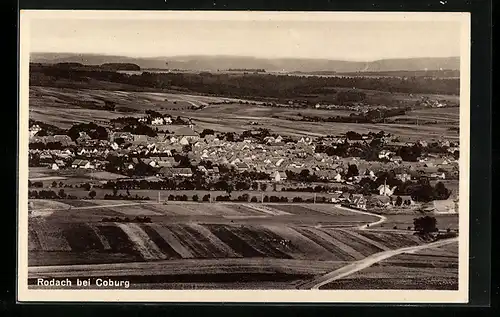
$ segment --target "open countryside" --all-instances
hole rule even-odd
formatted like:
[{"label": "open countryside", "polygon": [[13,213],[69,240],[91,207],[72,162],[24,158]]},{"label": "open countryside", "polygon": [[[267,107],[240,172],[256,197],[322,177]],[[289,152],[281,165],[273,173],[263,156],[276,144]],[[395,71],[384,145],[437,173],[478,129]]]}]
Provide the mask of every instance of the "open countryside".
[{"label": "open countryside", "polygon": [[70,279],[76,287],[76,279],[110,278],[129,282],[132,289],[407,289],[458,290],[459,182],[459,79],[433,74],[440,71],[382,72],[384,76],[360,73],[330,76],[245,70],[147,71],[134,64],[85,65],[80,62],[31,63],[30,80],[28,243],[29,284],[31,288],[53,287],[38,284],[39,279]]}]

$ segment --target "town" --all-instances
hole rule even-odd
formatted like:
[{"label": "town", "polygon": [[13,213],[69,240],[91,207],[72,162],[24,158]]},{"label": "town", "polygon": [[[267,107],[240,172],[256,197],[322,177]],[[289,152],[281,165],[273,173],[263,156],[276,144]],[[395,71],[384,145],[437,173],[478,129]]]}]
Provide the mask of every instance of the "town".
[{"label": "town", "polygon": [[[458,182],[459,145],[448,140],[407,142],[399,142],[398,137],[381,131],[362,134],[350,131],[343,135],[320,137],[297,137],[283,136],[262,128],[237,133],[198,129],[189,118],[175,118],[148,109],[143,117],[124,117],[100,123],[76,124],[66,131],[44,123],[32,122],[30,129],[29,167],[49,169],[56,175],[77,175],[89,170],[90,179],[81,183],[48,181],[43,182],[30,179],[30,198],[95,198],[95,188],[107,189],[106,199],[131,199],[135,197],[117,195],[117,190],[186,190],[221,191],[226,194],[204,196],[166,195],[165,199],[210,201],[295,202],[303,201],[341,203],[361,209],[385,209],[418,208],[443,212],[457,212],[458,196],[444,186],[444,182]],[[87,190],[76,195],[64,196],[64,189],[58,193],[43,191],[38,187],[81,187]],[[305,192],[319,193],[309,198],[302,197]],[[233,191],[251,192],[245,195],[230,194]],[[136,199],[152,199],[150,196],[137,196]],[[41,197],[45,194],[53,197]]]}]

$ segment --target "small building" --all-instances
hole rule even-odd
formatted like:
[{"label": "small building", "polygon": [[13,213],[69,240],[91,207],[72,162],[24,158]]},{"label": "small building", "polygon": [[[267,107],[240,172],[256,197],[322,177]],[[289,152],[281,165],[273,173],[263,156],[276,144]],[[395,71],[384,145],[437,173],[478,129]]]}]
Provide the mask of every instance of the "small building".
[{"label": "small building", "polygon": [[241,171],[246,171],[250,168],[248,164],[244,162],[239,162],[235,163],[235,165],[238,171],[243,172]]},{"label": "small building", "polygon": [[72,162],[72,168],[80,168],[87,169],[91,168],[91,163],[87,160],[78,159]]},{"label": "small building", "polygon": [[403,162],[402,157],[400,156],[394,156],[390,159],[393,163],[394,162],[399,164]]},{"label": "small building", "polygon": [[193,174],[191,169],[189,168],[172,168],[164,167],[160,169],[159,174],[160,174],[164,177],[191,177]]},{"label": "small building", "polygon": [[283,181],[287,179],[287,176],[285,172],[281,171],[275,171],[272,177],[275,182],[279,182]]},{"label": "small building", "polygon": [[367,201],[366,200],[362,194],[352,194],[350,198],[350,205],[353,207],[360,209],[366,210]]},{"label": "small building", "polygon": [[397,188],[396,186],[390,188],[390,186],[385,184],[384,185],[380,185],[377,189],[379,191],[379,195],[384,196],[392,196],[394,192]]}]

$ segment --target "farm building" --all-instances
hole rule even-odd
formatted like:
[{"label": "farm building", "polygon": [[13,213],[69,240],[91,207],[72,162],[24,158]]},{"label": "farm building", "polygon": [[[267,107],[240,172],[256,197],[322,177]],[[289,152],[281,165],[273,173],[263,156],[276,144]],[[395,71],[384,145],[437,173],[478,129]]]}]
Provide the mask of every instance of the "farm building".
[{"label": "farm building", "polygon": [[89,161],[88,160],[84,160],[78,159],[74,161],[73,162],[71,166],[73,167],[71,168],[80,168],[87,169],[91,168],[91,165]]},{"label": "farm building", "polygon": [[375,207],[386,208],[391,206],[392,201],[390,197],[389,196],[381,195],[371,195],[367,200],[367,205]]},{"label": "farm building", "polygon": [[159,174],[163,176],[164,177],[174,177],[178,176],[185,177],[190,177],[192,176],[192,172],[190,168],[174,168],[164,167],[160,169]]}]

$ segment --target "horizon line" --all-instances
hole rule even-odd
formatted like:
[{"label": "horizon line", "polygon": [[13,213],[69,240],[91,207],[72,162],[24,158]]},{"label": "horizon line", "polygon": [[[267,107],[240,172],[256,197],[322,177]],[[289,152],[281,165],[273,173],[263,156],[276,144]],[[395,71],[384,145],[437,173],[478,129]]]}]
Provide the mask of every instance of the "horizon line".
[{"label": "horizon line", "polygon": [[320,60],[350,62],[363,62],[367,63],[388,60],[422,59],[436,59],[459,58],[461,57],[457,55],[447,56],[424,56],[402,57],[395,57],[393,58],[389,57],[370,60],[357,60],[353,59],[331,58],[323,57],[325,58],[309,57],[263,57],[247,55],[227,54],[196,54],[155,56],[141,56],[121,55],[102,53],[89,53],[67,52],[32,51],[29,55],[34,54],[62,54],[85,55],[112,57],[120,57],[140,59],[158,59],[171,58],[194,57],[231,57],[248,58],[269,60],[284,59],[304,59],[320,61]]}]

